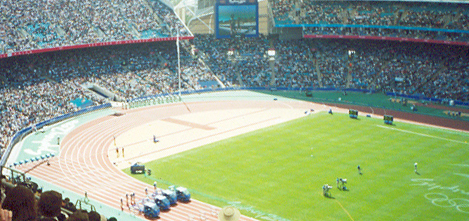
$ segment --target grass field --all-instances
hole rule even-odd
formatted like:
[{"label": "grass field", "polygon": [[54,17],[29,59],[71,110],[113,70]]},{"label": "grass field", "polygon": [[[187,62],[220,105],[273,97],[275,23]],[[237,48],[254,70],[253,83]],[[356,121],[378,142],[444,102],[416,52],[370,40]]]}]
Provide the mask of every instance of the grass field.
[{"label": "grass field", "polygon": [[[159,186],[165,188],[169,185],[174,184],[187,187],[191,192],[193,198],[222,207],[231,204],[239,208],[241,213],[262,220],[445,220],[469,220],[469,154],[468,133],[397,122],[393,125],[385,125],[382,119],[367,118],[351,119],[345,114],[334,114],[318,113],[292,121],[211,144],[146,164],[152,171],[152,176],[134,175],[134,177],[150,184],[157,180]],[[347,178],[348,191],[342,191],[336,188],[337,177]],[[322,186],[326,183],[334,187],[331,191],[332,198],[322,196]],[[357,172],[357,164],[362,167],[362,176]],[[418,163],[418,173],[414,173],[414,162]]]},{"label": "grass field", "polygon": [[[422,101],[412,100],[410,99],[407,105],[405,106],[396,102],[392,102],[388,99],[394,99],[398,100],[400,98],[388,96],[382,93],[373,93],[349,92],[345,97],[341,91],[313,91],[312,93],[313,97],[306,97],[305,93],[300,93],[297,91],[258,91],[263,93],[302,100],[320,103],[342,104],[362,106],[364,107],[381,108],[392,110],[414,113],[446,118],[453,119],[457,119],[463,121],[469,121],[468,115],[463,115],[460,117],[454,117],[450,116],[445,112],[450,109],[444,109],[448,106],[439,105],[441,109],[433,108],[423,105],[417,105]],[[416,103],[418,111],[416,113],[410,109],[411,105]],[[458,106],[460,108],[467,109],[467,106]]]}]

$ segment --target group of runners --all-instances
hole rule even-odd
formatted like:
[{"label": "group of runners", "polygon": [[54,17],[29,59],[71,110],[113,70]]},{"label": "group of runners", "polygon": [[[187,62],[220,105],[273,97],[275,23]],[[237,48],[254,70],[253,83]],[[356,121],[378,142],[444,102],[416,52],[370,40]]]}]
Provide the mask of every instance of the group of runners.
[{"label": "group of runners", "polygon": [[[346,186],[344,185],[347,183],[347,179],[343,178],[337,178],[336,180],[337,188],[341,190],[347,190]],[[332,187],[327,184],[324,184],[322,188],[323,188],[323,195],[326,196],[330,197],[330,195],[329,191]],[[414,172],[418,174],[417,167],[418,169],[418,164],[416,161],[414,164]],[[357,169],[359,174],[362,175],[361,168],[359,164],[357,167]]]}]

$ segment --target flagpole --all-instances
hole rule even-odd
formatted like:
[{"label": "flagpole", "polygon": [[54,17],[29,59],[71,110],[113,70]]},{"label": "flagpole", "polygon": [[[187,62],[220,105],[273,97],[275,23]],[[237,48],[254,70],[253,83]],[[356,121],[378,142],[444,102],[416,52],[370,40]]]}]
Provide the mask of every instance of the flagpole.
[{"label": "flagpole", "polygon": [[180,56],[179,39],[179,29],[177,29],[177,38],[176,42],[177,46],[177,51],[178,67],[178,84],[179,98],[181,95],[181,78],[180,61]]}]

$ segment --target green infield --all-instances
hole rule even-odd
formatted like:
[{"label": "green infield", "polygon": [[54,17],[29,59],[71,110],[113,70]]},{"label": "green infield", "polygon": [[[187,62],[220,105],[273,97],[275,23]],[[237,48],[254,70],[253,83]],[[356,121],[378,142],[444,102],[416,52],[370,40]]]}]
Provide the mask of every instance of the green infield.
[{"label": "green infield", "polygon": [[[318,113],[295,120],[204,146],[145,164],[152,171],[151,175],[131,175],[150,184],[157,180],[159,187],[165,188],[169,185],[185,186],[190,190],[193,198],[222,207],[230,204],[239,208],[242,214],[262,220],[445,220],[469,220],[469,133],[398,122],[393,125],[385,125],[382,119],[361,117],[352,120],[345,114],[336,114]],[[337,189],[336,178],[347,178],[347,190]],[[325,183],[332,186],[330,197],[324,197],[322,188]],[[418,163],[418,171],[414,172],[414,163]],[[361,168],[361,175],[357,168],[359,164]],[[131,174],[127,168],[125,172]]]},{"label": "green infield", "polygon": [[[382,93],[348,92],[346,96],[340,91],[312,91],[312,97],[307,97],[304,91],[300,93],[299,91],[258,91],[267,94],[274,95],[319,103],[338,104],[354,105],[366,107],[379,108],[387,109],[406,112],[415,113],[433,116],[454,119],[465,121],[469,121],[469,114],[463,114],[459,117],[456,117],[448,115],[449,106],[435,104],[434,106],[428,106],[420,101],[409,99],[407,104],[405,105],[398,102],[400,98],[396,97],[388,96]],[[418,111],[411,111],[412,104],[415,104]],[[464,106],[457,106],[462,109],[468,109]]]}]

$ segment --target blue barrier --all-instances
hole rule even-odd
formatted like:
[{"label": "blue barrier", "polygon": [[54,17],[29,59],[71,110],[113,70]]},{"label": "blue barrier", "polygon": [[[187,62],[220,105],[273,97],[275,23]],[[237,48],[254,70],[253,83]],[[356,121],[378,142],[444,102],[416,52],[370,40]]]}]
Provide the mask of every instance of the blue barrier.
[{"label": "blue barrier", "polygon": [[[346,89],[334,88],[316,88],[312,87],[300,88],[274,87],[231,87],[227,88],[204,89],[192,91],[181,91],[180,94],[185,95],[196,93],[202,93],[239,90],[269,90],[276,89],[274,90],[293,91],[303,90],[318,91],[340,91],[363,92],[367,92],[374,93],[374,90],[357,89],[351,88]],[[44,121],[39,123],[34,126],[39,129],[45,126],[53,124],[69,118],[71,118],[85,113],[92,112],[97,110],[111,107],[111,103],[107,103],[102,105],[86,108],[76,112],[67,114]],[[15,134],[12,138],[10,143],[6,149],[5,153],[2,156],[0,162],[0,166],[4,166],[10,154],[12,148],[26,135],[31,131],[32,127],[31,126],[24,128]],[[441,102],[443,99],[430,98],[421,96],[400,94],[388,92],[385,94],[388,96],[397,96],[401,97],[434,102]],[[131,101],[144,100],[151,98],[163,97],[169,95],[178,95],[180,92],[176,92],[172,93],[168,93],[156,95],[146,96],[138,98],[126,100],[129,102]],[[455,104],[469,107],[469,102],[464,102],[455,100]],[[20,164],[23,162],[19,162]]]},{"label": "blue barrier", "polygon": [[[387,92],[386,95],[389,96],[393,96],[405,98],[411,99],[428,101],[433,102],[442,102],[443,100],[444,99],[435,98],[431,98],[422,96],[414,95],[401,94],[392,92]],[[465,106],[469,107],[469,101],[463,102],[464,101],[454,100],[454,104],[458,105]]]},{"label": "blue barrier", "polygon": [[[49,125],[80,115],[98,110],[106,108],[110,108],[112,106],[109,102],[105,104],[91,107],[80,110],[76,112],[70,113],[56,117],[39,123],[34,126],[38,129],[42,128],[45,126]],[[24,128],[17,132],[12,138],[4,153],[1,157],[0,164],[1,167],[4,167],[7,161],[13,147],[27,135],[31,132],[32,128],[32,126],[31,126]],[[20,165],[25,163],[24,161],[20,161],[19,163]]]},{"label": "blue barrier", "polygon": [[395,29],[408,30],[428,31],[439,32],[460,33],[464,33],[469,34],[468,30],[447,29],[435,28],[418,27],[400,26],[388,26],[372,25],[368,25],[346,24],[276,24],[275,27],[283,28],[302,27],[317,27],[346,28],[365,28],[386,29],[392,29],[397,30]]}]

